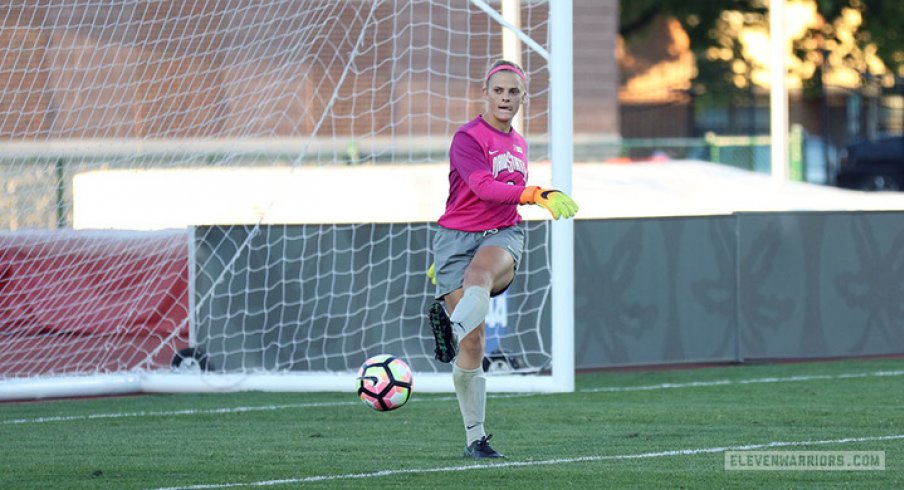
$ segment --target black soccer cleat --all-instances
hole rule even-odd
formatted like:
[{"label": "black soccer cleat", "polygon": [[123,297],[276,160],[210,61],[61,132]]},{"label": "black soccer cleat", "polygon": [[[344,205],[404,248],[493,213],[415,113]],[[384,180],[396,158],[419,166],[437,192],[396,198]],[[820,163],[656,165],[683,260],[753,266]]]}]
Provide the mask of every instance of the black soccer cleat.
[{"label": "black soccer cleat", "polygon": [[489,442],[493,435],[487,435],[467,446],[464,451],[464,457],[476,459],[493,458],[504,458],[504,455],[496,451],[490,446]]},{"label": "black soccer cleat", "polygon": [[452,361],[456,355],[456,346],[451,323],[442,304],[438,302],[434,302],[429,309],[428,316],[430,325],[435,341],[435,357],[439,362],[448,363]]}]

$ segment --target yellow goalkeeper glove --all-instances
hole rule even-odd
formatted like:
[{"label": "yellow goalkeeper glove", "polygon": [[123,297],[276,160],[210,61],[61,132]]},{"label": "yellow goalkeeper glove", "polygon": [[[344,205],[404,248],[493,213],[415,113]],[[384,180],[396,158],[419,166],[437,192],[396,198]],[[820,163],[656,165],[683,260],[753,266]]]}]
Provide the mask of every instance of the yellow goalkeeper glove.
[{"label": "yellow goalkeeper glove", "polygon": [[523,191],[520,198],[520,204],[536,204],[542,206],[548,210],[554,219],[565,218],[572,218],[578,212],[578,205],[567,195],[560,191],[552,189],[545,189],[535,186],[527,186]]},{"label": "yellow goalkeeper glove", "polygon": [[426,273],[427,277],[431,280],[431,284],[435,285],[437,284],[435,276],[435,261],[433,264],[432,262]]}]

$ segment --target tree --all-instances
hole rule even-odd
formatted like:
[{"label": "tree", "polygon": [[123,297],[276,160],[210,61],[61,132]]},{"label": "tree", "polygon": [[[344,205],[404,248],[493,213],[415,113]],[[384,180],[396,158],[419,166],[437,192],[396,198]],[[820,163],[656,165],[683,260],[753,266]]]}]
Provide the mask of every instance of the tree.
[{"label": "tree", "polygon": [[[621,2],[620,33],[625,43],[641,42],[656,16],[668,16],[677,19],[688,34],[697,62],[698,73],[694,81],[694,92],[706,98],[719,99],[749,96],[751,85],[767,86],[767,60],[755,56],[751,39],[761,39],[768,34],[768,0],[733,0],[717,2],[710,0],[625,0]],[[813,22],[800,28],[794,35],[794,58],[790,60],[789,69],[802,88],[821,88],[824,67],[836,71],[838,80],[849,79],[851,73],[887,86],[894,85],[896,76],[904,76],[904,35],[897,35],[897,25],[904,16],[904,3],[899,0],[792,0],[787,4],[797,9],[812,10]]]},{"label": "tree", "polygon": [[863,19],[861,34],[863,43],[871,43],[876,46],[878,55],[892,73],[904,78],[904,34],[898,33],[904,13],[904,3],[899,0],[817,0],[819,11],[823,16],[829,19],[835,19],[840,16],[845,8],[855,8],[861,12]]}]

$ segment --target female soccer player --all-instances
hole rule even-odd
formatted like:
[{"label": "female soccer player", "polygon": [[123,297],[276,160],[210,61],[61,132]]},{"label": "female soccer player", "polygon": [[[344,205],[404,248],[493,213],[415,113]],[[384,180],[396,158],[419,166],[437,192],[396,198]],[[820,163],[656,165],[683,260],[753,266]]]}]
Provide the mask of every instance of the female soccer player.
[{"label": "female soccer player", "polygon": [[436,299],[445,303],[436,302],[430,308],[429,319],[436,342],[436,359],[447,363],[453,361],[453,381],[466,431],[467,442],[464,455],[473,458],[495,458],[504,457],[489,445],[490,437],[484,430],[486,387],[482,369],[485,345],[485,318],[488,312],[490,297],[506,290],[513,280],[522,255],[524,235],[517,205],[536,204],[545,207],[555,219],[573,217],[578,209],[573,200],[560,191],[527,185],[528,169],[528,148],[524,138],[512,128],[512,121],[526,98],[526,78],[521,66],[501,59],[491,66],[484,78],[483,94],[486,101],[486,112],[457,129],[450,147],[450,189],[445,212],[438,220],[439,228],[433,239],[434,265],[429,273],[436,283]]}]

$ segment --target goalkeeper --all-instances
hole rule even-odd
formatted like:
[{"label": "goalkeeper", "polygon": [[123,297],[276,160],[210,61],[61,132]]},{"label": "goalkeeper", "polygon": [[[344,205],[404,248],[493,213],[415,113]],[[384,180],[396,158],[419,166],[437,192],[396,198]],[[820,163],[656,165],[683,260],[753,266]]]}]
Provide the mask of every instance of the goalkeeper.
[{"label": "goalkeeper", "polygon": [[438,220],[439,228],[433,238],[434,264],[428,272],[436,285],[435,301],[428,313],[430,325],[436,341],[435,357],[442,362],[453,362],[453,381],[466,432],[465,456],[475,458],[497,458],[503,456],[491,447],[484,428],[486,388],[482,367],[485,345],[485,318],[488,313],[490,298],[505,291],[513,280],[522,255],[524,236],[518,205],[539,205],[547,209],[554,219],[573,217],[579,208],[572,199],[560,191],[527,185],[528,169],[528,148],[525,139],[512,128],[512,121],[526,98],[526,78],[522,69],[514,63],[500,59],[487,71],[482,92],[487,105],[485,112],[459,128],[453,137],[450,149],[449,193],[444,214]]}]

